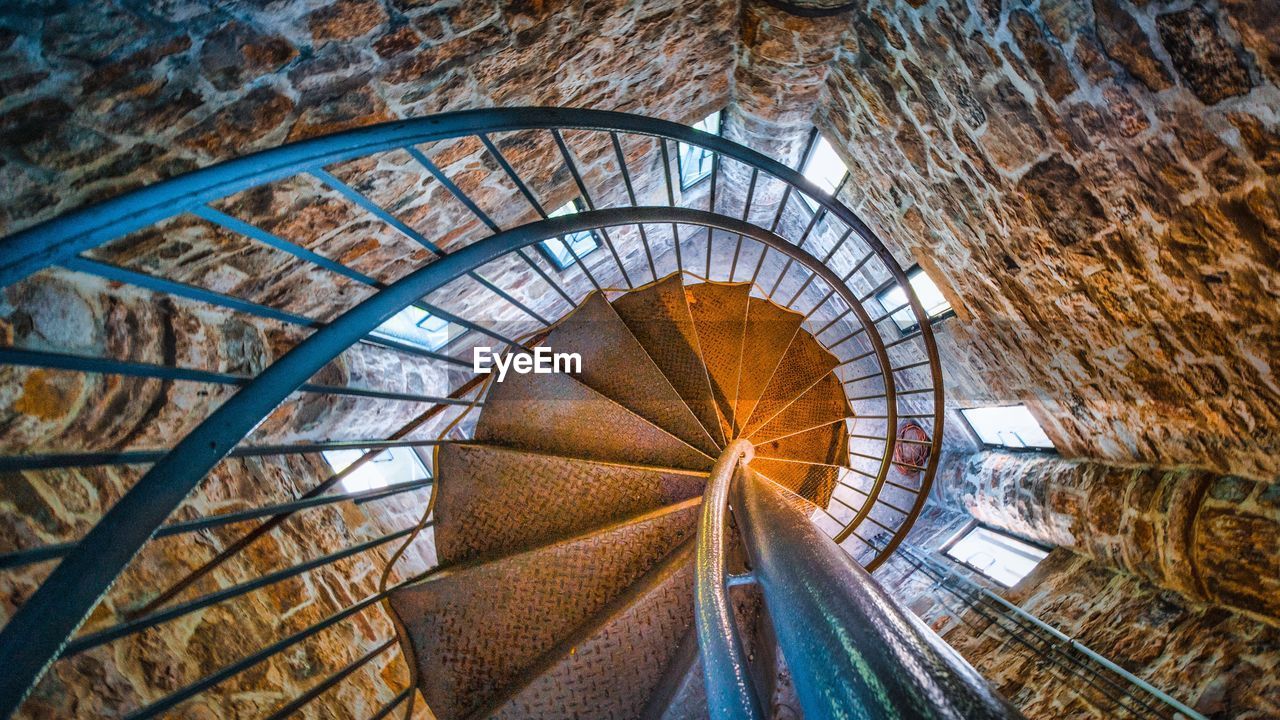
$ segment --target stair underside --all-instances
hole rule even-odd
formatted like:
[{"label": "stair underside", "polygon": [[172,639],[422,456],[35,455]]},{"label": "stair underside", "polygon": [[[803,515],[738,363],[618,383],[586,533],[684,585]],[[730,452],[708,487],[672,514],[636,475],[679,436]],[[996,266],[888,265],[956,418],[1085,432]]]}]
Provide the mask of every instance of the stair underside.
[{"label": "stair underside", "polygon": [[409,642],[409,649],[418,667],[420,687],[435,715],[443,720],[463,717],[507,688],[544,653],[694,535],[699,501],[694,499],[607,528],[522,553],[448,571],[393,592],[390,604]]},{"label": "stair underside", "polygon": [[[440,449],[434,534],[443,570],[392,595],[391,604],[408,654],[418,666],[418,685],[439,718],[700,718],[708,716],[700,666],[685,644],[693,631],[692,543],[706,474],[727,438],[748,437],[757,447],[751,469],[772,480],[806,513],[827,504],[848,456],[847,401],[833,369],[837,360],[801,328],[802,316],[750,295],[748,284],[710,283],[688,286],[674,275],[613,299],[594,293],[545,336],[554,352],[578,352],[583,358],[582,374],[508,375],[490,388],[471,443],[446,445]],[[751,653],[776,674],[773,657],[759,634],[760,600],[756,588],[735,587],[731,595]],[[760,681],[773,693],[772,675]]]}]

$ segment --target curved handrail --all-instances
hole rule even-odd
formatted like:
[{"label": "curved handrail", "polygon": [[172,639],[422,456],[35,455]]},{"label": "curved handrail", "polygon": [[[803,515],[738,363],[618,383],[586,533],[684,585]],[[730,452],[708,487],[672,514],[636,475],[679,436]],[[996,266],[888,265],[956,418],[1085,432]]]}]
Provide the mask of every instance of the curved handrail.
[{"label": "curved handrail", "polygon": [[0,718],[12,713],[126,565],[196,484],[269,412],[333,358],[399,310],[462,275],[515,250],[554,237],[595,228],[640,223],[674,222],[740,233],[801,262],[827,281],[859,312],[862,306],[833,272],[808,253],[763,228],[732,217],[680,207],[609,208],[542,220],[499,233],[445,256],[390,285],[320,329],[268,367],[209,416],[148,471],[82,539],[0,631],[0,658],[7,671],[0,674]]},{"label": "curved handrail", "polygon": [[735,517],[755,576],[768,606],[781,609],[769,615],[806,717],[919,718],[923,720],[1016,720],[1024,717],[992,688],[984,678],[909,610],[898,607],[864,569],[839,550],[782,496],[784,492],[747,469],[731,491]]},{"label": "curved handrail", "polygon": [[695,559],[695,624],[702,655],[702,664],[708,705],[718,717],[755,720],[765,717],[748,670],[747,660],[730,604],[726,582],[728,493],[736,472],[754,456],[754,449],[749,441],[738,439],[726,447],[710,472],[701,508]]},{"label": "curved handrail", "polygon": [[[843,541],[870,513],[886,482],[897,434],[897,387],[887,346],[877,327],[888,315],[873,320],[846,282],[870,259],[907,291],[907,304],[918,319],[927,317],[899,265],[873,232],[850,210],[793,170],[728,140],[678,124],[616,112],[546,108],[513,108],[458,112],[361,128],[267,150],[200,170],[47,221],[0,240],[0,285],[9,284],[51,264],[75,269],[78,253],[152,224],[188,212],[204,217],[213,201],[262,184],[308,172],[325,179],[324,166],[384,151],[405,149],[414,154],[416,144],[478,136],[510,173],[487,134],[549,129],[566,153],[559,130],[574,129],[609,132],[621,160],[617,132],[659,138],[665,164],[667,139],[708,149],[720,158],[736,160],[752,168],[752,188],[757,172],[768,174],[787,185],[774,226],[786,208],[787,193],[798,191],[812,198],[821,208],[809,223],[809,230],[827,212],[866,244],[866,256],[843,278],[799,246],[758,224],[714,213],[714,174],[711,212],[675,206],[668,177],[668,206],[644,207],[616,207],[538,221],[502,232],[472,204],[467,206],[496,233],[436,260],[399,281],[385,285],[361,274],[355,279],[376,287],[378,292],[312,334],[241,388],[171,450],[153,453],[159,461],[81,539],[0,632],[0,662],[7,670],[0,679],[0,718],[12,711],[51,662],[58,658],[66,642],[121,571],[195,485],[267,415],[318,370],[395,313],[459,277],[501,257],[547,239],[585,230],[646,224],[698,225],[758,241],[765,251],[777,250],[832,288],[811,312],[838,295],[854,318],[866,333],[871,350],[857,357],[876,362],[882,379],[886,409],[885,451],[871,487],[861,508],[834,539]],[[897,544],[922,507],[937,464],[942,426],[942,378],[931,328],[924,320],[919,331],[932,375],[932,391],[935,438],[919,490],[909,512],[888,506],[904,516],[884,553],[877,554],[868,567],[875,567]],[[420,161],[457,197],[457,187],[424,160]],[[582,192],[586,193],[567,154],[565,158]],[[520,188],[540,213],[537,201]],[[328,269],[348,270],[329,261]],[[242,307],[270,309],[243,302]]]}]

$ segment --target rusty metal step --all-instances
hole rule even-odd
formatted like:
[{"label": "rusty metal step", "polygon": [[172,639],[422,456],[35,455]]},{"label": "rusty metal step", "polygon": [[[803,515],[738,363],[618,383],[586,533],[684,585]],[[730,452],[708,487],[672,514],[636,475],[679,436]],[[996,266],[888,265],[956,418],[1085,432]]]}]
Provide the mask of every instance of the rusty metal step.
[{"label": "rusty metal step", "polygon": [[[602,611],[615,612],[616,600],[634,584],[652,576],[655,568],[669,567],[676,548],[687,548],[696,531],[699,499],[691,500],[532,550],[484,562],[473,562],[447,569],[427,579],[392,592],[390,602],[405,654],[417,666],[419,687],[436,717],[446,720],[470,716],[484,705],[506,700],[502,693],[519,679],[547,653]],[[659,611],[662,604],[642,607]]]},{"label": "rusty metal step", "polygon": [[638,415],[712,456],[718,454],[718,446],[602,293],[596,292],[588,296],[577,309],[548,334],[545,345],[555,352],[576,352],[582,356],[581,372],[574,375],[577,380],[626,407]]},{"label": "rusty metal step", "polygon": [[785,436],[757,444],[755,448],[755,457],[789,460],[843,466],[848,465],[848,434],[843,424],[835,422],[805,431]]},{"label": "rusty metal step", "polygon": [[827,508],[840,474],[840,468],[832,465],[817,464],[757,457],[751,461],[751,468],[756,472],[807,501],[822,508]]},{"label": "rusty metal step", "polygon": [[751,298],[749,302],[734,413],[731,422],[736,434],[740,434],[775,372],[790,372],[789,368],[781,367],[780,363],[800,327],[803,316],[763,299]]},{"label": "rusty metal step", "polygon": [[476,441],[526,450],[586,459],[696,470],[709,470],[714,459],[566,374],[511,374],[502,382],[494,382],[476,427]]},{"label": "rusty metal step", "polygon": [[749,437],[753,444],[760,445],[772,440],[826,425],[852,416],[842,385],[832,372],[820,379],[801,395],[781,409],[768,423],[753,432]]},{"label": "rusty metal step", "polygon": [[706,367],[703,362],[697,334],[680,275],[673,274],[649,285],[616,298],[612,303],[619,316],[714,440],[722,447],[725,442],[718,412],[716,408]]},{"label": "rusty metal step", "polygon": [[701,472],[576,459],[487,445],[452,444],[442,447],[439,455],[438,490],[434,527],[437,556],[443,566],[494,553],[526,548],[701,495],[707,476]]},{"label": "rusty metal step", "polygon": [[688,543],[558,644],[520,682],[509,689],[501,700],[474,714],[474,718],[538,719],[543,720],[591,718],[601,720],[633,720],[641,715],[647,701],[677,651],[680,640],[693,625],[693,543]]},{"label": "rusty metal step", "polygon": [[750,437],[788,405],[808,390],[817,382],[834,369],[839,360],[819,344],[808,332],[801,331],[796,333],[764,390],[749,419],[744,423],[743,436]]},{"label": "rusty metal step", "polygon": [[736,399],[739,369],[741,361],[750,287],[747,283],[703,283],[684,287],[686,296],[711,384],[712,392],[722,419],[725,437],[734,437],[731,420]]}]

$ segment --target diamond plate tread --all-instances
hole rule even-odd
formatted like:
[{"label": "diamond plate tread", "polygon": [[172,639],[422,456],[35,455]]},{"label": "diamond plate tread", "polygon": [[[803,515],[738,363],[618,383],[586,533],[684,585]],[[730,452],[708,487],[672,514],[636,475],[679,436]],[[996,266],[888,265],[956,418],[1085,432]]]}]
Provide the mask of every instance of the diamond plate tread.
[{"label": "diamond plate tread", "polygon": [[495,446],[450,443],[441,448],[439,456],[439,484],[434,529],[437,554],[442,566],[493,553],[527,548],[697,496],[704,490],[706,475],[696,472],[608,463],[527,452]]},{"label": "diamond plate tread", "polygon": [[594,291],[578,307],[547,335],[545,346],[559,352],[577,352],[582,356],[581,372],[575,374],[575,379],[619,403],[633,412],[710,455],[718,455],[718,446],[663,373],[615,311],[602,293]]},{"label": "diamond plate tread", "polygon": [[762,475],[819,507],[827,508],[839,477],[840,468],[830,465],[814,464],[757,457],[751,461],[751,467]]},{"label": "diamond plate tread", "polygon": [[736,393],[735,409],[731,422],[736,433],[740,433],[776,371],[786,371],[778,366],[800,327],[803,317],[799,314],[785,309],[772,302],[752,297],[749,302],[738,386]]},{"label": "diamond plate tread", "polygon": [[[667,714],[674,709],[683,697],[690,694],[692,676],[695,669],[700,673],[698,640],[695,626],[688,629],[681,640],[676,652],[667,665],[661,678],[651,693],[640,716],[641,720],[660,720],[671,716]],[[702,717],[707,717],[704,701]]]},{"label": "diamond plate tread", "polygon": [[761,396],[750,417],[744,424],[743,437],[749,437],[770,421],[789,404],[811,387],[825,375],[831,372],[839,362],[837,358],[820,345],[812,335],[804,330],[796,334]]},{"label": "diamond plate tread", "polygon": [[761,457],[844,466],[848,464],[847,448],[848,436],[844,423],[835,422],[809,430],[768,441],[755,446],[755,457]]},{"label": "diamond plate tread", "polygon": [[[659,712],[646,716],[646,720],[701,720],[710,718],[700,654],[697,647],[696,629],[692,628],[687,638],[693,641],[689,657],[678,655],[667,670],[681,673],[672,692]],[[749,663],[754,662],[759,655],[760,645],[763,640],[760,625],[763,603],[763,598],[757,586],[737,586],[729,589],[734,612],[734,622],[739,629],[744,651]],[[753,678],[760,681],[753,671]]]},{"label": "diamond plate tread", "polygon": [[725,440],[707,372],[703,362],[697,334],[680,275],[673,274],[647,286],[617,297],[612,303],[615,310],[632,333],[711,436],[722,446]]},{"label": "diamond plate tread", "polygon": [[713,396],[720,412],[726,437],[732,436],[732,428],[729,424],[735,402],[750,288],[749,284],[704,283],[686,286],[685,291],[705,364],[710,378]]},{"label": "diamond plate tread", "polygon": [[772,440],[811,429],[848,418],[852,416],[842,384],[833,373],[829,373],[793,401],[766,424],[754,432],[749,438],[756,446]]},{"label": "diamond plate tread", "polygon": [[649,697],[678,648],[680,640],[693,625],[693,594],[694,590],[693,543],[688,543],[683,549],[635,584],[629,591],[560,644],[530,678],[512,691],[506,701],[492,711],[476,717],[519,719],[537,718],[541,720],[565,719],[632,720],[639,717]]},{"label": "diamond plate tread", "polygon": [[[700,500],[694,499],[606,528],[504,558],[444,570],[430,578],[390,593],[390,605],[401,630],[402,643],[417,665],[419,687],[435,715],[442,720],[464,717],[487,702],[501,699],[500,694],[566,636],[607,608],[635,583],[647,577],[680,547],[689,547],[696,531]],[[637,605],[655,613],[654,622],[663,622],[665,605]],[[662,634],[653,634],[655,644]]]},{"label": "diamond plate tread", "polygon": [[694,470],[708,470],[715,460],[566,374],[510,374],[502,382],[493,382],[476,427],[476,441],[568,457]]}]

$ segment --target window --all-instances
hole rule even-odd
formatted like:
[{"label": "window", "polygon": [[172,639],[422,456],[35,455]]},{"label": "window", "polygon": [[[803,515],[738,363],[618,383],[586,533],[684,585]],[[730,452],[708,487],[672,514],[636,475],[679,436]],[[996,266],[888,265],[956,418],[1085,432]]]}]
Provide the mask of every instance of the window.
[{"label": "window", "polygon": [[1017,449],[1036,449],[1055,450],[1054,444],[1024,405],[1005,406],[961,409],[960,413],[975,433],[985,445]]},{"label": "window", "polygon": [[1048,554],[1045,550],[1002,533],[980,526],[974,526],[945,550],[946,555],[975,570],[1005,587],[1012,587],[1033,570]]},{"label": "window", "polygon": [[[930,320],[953,316],[952,309],[938,287],[918,265],[908,270],[907,277],[910,284]],[[876,293],[876,298],[885,312],[898,308],[907,302],[906,294],[898,283],[894,282]],[[918,328],[916,318],[910,307],[906,307],[893,313],[892,319],[901,333],[906,334]]]},{"label": "window", "polygon": [[[678,142],[677,155],[681,190],[687,190],[711,174],[713,161],[713,152],[703,148]],[[694,125],[694,129],[700,130],[715,135],[720,135],[720,126],[721,112],[717,111]]]},{"label": "window", "polygon": [[[587,230],[569,234],[560,238],[554,238],[541,242],[538,247],[553,265],[559,270],[564,270],[574,263],[574,253],[580,259],[601,246],[594,231]],[[558,217],[578,213],[585,208],[580,199],[574,199],[549,214],[549,217]]]},{"label": "window", "polygon": [[[423,462],[412,448],[404,447],[393,447],[385,450],[369,461],[362,465],[342,480],[342,487],[349,492],[357,492],[384,487],[388,485],[427,479],[429,476]],[[368,451],[361,449],[322,451],[322,455],[335,472],[340,472],[364,455]]]},{"label": "window", "polygon": [[373,336],[399,341],[431,351],[439,350],[450,342],[449,321],[414,306],[410,306],[391,317],[372,332]]},{"label": "window", "polygon": [[[826,138],[819,134],[804,163],[802,175],[827,193],[833,195],[849,171]],[[818,202],[805,195],[800,195],[810,209],[816,211],[819,206]]]}]

